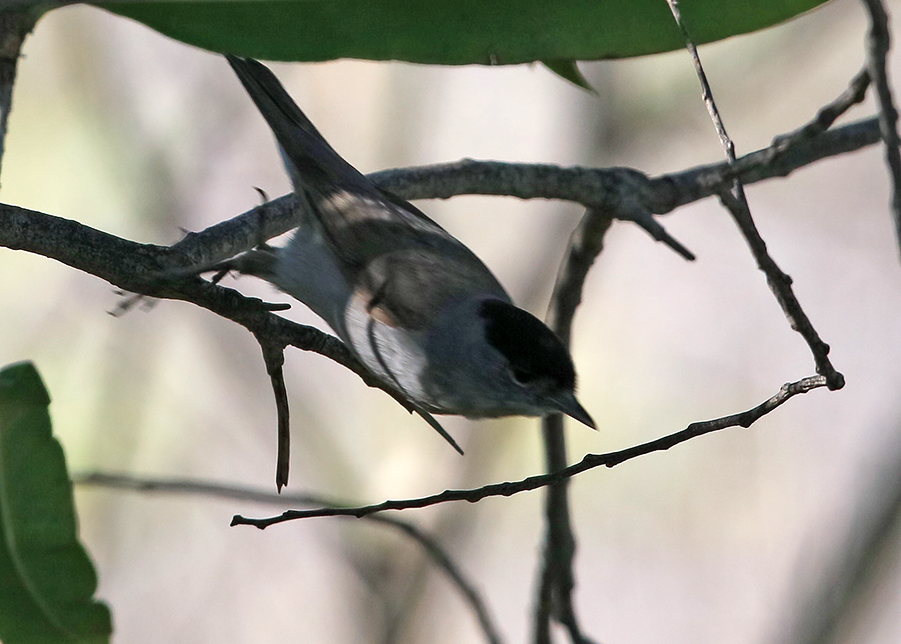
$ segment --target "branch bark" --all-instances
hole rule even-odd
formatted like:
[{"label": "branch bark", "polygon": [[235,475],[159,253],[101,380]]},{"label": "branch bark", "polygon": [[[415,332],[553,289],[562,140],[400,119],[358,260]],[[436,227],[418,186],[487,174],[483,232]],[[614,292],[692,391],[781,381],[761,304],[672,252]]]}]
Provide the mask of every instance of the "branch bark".
[{"label": "branch bark", "polygon": [[549,474],[532,476],[518,481],[492,484],[473,489],[459,490],[446,490],[441,493],[419,498],[400,500],[389,500],[378,504],[348,508],[320,508],[309,510],[289,510],[278,516],[260,519],[248,518],[237,514],[230,525],[248,525],[263,529],[272,525],[292,520],[330,516],[348,516],[361,517],[390,510],[420,509],[447,502],[462,501],[474,503],[491,496],[508,496],[541,488],[601,466],[611,468],[626,461],[658,451],[665,451],[679,444],[700,436],[731,427],[748,427],[759,419],[782,405],[793,397],[828,385],[824,376],[816,375],[783,385],[778,392],[765,401],[746,411],[707,421],[694,422],[682,430],[649,442],[614,452],[602,454],[587,454],[580,462]]},{"label": "branch bark", "polygon": [[[705,165],[652,178],[632,168],[590,168],[464,160],[454,163],[379,172],[369,176],[380,186],[408,199],[443,198],[466,194],[506,195],[524,199],[555,199],[571,201],[607,211],[615,218],[634,221],[639,213],[666,214],[679,207],[719,193],[737,175],[746,184],[784,176],[811,163],[873,145],[881,140],[878,120],[873,118],[843,126],[784,146],[780,143],[739,158],[732,168],[726,163]],[[120,288],[154,297],[179,299],[180,286],[195,280],[198,271],[255,247],[263,239],[270,239],[293,228],[297,203],[291,193],[199,232],[191,233],[171,247],[141,244],[110,235],[74,221],[10,205],[0,204],[0,246],[40,254],[105,280]]]}]

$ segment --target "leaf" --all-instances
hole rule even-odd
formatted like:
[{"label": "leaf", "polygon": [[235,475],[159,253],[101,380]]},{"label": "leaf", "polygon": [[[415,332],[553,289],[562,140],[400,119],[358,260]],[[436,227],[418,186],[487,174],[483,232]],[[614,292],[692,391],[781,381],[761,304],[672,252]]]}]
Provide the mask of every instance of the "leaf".
[{"label": "leaf", "polygon": [[49,396],[37,371],[32,363],[16,363],[0,370],[0,598],[0,639],[5,644],[56,644],[60,643],[99,644],[108,642],[112,630],[110,613],[106,605],[92,599],[97,583],[95,571],[86,551],[78,540],[73,495],[61,446],[52,435],[48,410]]},{"label": "leaf", "polygon": [[[588,60],[636,56],[681,48],[683,43],[665,0],[210,0],[172,1],[130,0],[126,2],[103,2],[96,5],[139,21],[171,37],[210,50],[273,60],[318,61],[345,58],[406,61],[435,64],[510,64],[548,60]],[[821,0],[758,0],[749,3],[730,0],[683,0],[682,15],[698,45],[766,27],[788,19],[825,2]]]},{"label": "leaf", "polygon": [[596,92],[578,68],[575,61],[569,60],[544,60],[543,63],[547,68],[562,78],[585,90],[596,94]]}]

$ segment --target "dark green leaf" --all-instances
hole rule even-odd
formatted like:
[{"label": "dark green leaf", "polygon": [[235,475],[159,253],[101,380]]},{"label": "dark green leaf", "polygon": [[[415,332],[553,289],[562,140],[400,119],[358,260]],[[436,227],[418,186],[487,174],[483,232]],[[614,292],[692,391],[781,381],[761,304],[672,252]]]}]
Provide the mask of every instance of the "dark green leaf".
[{"label": "dark green leaf", "polygon": [[48,410],[49,396],[35,367],[30,363],[19,363],[0,369],[0,598],[0,639],[5,644],[61,643],[98,644],[109,642],[111,619],[108,607],[92,599],[98,581],[91,562],[78,539],[73,497],[62,448],[52,435]]},{"label": "dark green leaf", "polygon": [[[102,7],[140,21],[169,36],[207,49],[271,60],[318,61],[345,58],[406,61],[437,64],[508,64],[549,60],[584,60],[629,57],[681,48],[683,43],[665,0],[207,0],[179,1],[98,2]],[[698,45],[767,27],[822,4],[826,0],[758,0],[750,3],[731,0],[684,0],[681,5],[683,17]]]}]

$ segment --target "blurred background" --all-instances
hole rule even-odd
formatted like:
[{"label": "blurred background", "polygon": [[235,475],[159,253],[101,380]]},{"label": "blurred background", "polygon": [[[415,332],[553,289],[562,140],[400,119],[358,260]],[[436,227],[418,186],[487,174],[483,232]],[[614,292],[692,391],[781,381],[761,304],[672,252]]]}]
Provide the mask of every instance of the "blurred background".
[{"label": "blurred background", "polygon": [[[799,396],[749,429],[730,429],[619,466],[582,473],[572,484],[572,512],[578,543],[576,604],[585,632],[602,642],[744,643],[796,641],[811,613],[837,611],[837,603],[813,603],[847,545],[862,542],[871,514],[901,474],[901,265],[889,213],[889,185],[882,150],[874,146],[747,189],[752,211],[775,259],[795,280],[796,293],[848,381],[844,390]],[[26,43],[14,96],[0,200],[76,220],[138,242],[166,244],[258,205],[257,185],[273,197],[290,190],[271,136],[224,60],[97,9],[75,6],[47,14]],[[293,522],[261,531],[228,525],[232,515],[269,516],[279,509],[243,502],[80,488],[76,492],[82,534],[100,572],[99,595],[111,604],[118,642],[481,642],[477,623],[457,592],[414,543],[381,525],[341,518]],[[52,394],[51,414],[72,470],[184,477],[274,490],[276,411],[258,346],[246,331],[188,303],[156,302],[110,317],[123,298],[109,284],[41,257],[0,248],[0,364],[34,359]],[[362,171],[471,158],[637,168],[653,176],[723,158],[687,54],[679,53],[580,65],[598,95],[581,91],[539,66],[446,68],[352,61],[272,66],[297,101],[337,150]],[[644,442],[704,420],[748,409],[815,369],[803,340],[790,329],[730,218],[714,200],[705,200],[663,218],[667,230],[699,256],[690,264],[628,223],[615,223],[591,275],[574,333],[580,398],[601,428],[597,434],[571,421],[567,430],[571,460]],[[322,356],[288,350],[286,372],[292,407],[292,492],[315,492],[359,504],[528,477],[544,468],[537,420],[444,421],[467,452],[462,459],[421,421]],[[863,63],[866,19],[860,2],[837,0],[790,23],[699,50],[739,155],[766,146],[774,136],[800,126],[842,91]],[[483,594],[507,642],[528,642],[543,528],[541,491],[402,514],[435,534]],[[553,202],[463,197],[418,204],[483,258],[522,306],[542,317],[568,236],[581,215],[580,207]],[[898,523],[836,629],[835,642],[901,642],[901,532]],[[266,285],[245,277],[229,284],[273,302],[285,298]],[[295,305],[287,316],[319,325],[312,315]],[[852,118],[873,114],[870,100]],[[901,18],[901,2],[887,4]]]}]

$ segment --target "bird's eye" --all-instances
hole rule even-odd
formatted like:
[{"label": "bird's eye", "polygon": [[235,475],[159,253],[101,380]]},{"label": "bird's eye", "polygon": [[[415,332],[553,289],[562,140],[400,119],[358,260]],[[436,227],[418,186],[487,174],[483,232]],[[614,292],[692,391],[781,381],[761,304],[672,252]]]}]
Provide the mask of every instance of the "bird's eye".
[{"label": "bird's eye", "polygon": [[511,376],[517,384],[525,385],[537,379],[539,375],[531,369],[520,366],[510,366],[509,371]]}]

